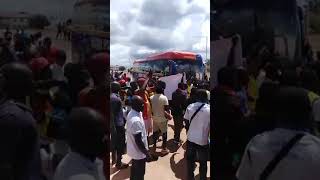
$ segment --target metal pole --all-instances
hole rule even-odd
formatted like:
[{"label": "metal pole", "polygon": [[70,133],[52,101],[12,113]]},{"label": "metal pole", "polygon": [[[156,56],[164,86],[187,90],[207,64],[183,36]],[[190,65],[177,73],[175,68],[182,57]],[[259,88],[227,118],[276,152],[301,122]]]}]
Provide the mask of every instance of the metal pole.
[{"label": "metal pole", "polygon": [[205,36],[206,38],[206,62],[208,60],[207,55],[207,36]]}]

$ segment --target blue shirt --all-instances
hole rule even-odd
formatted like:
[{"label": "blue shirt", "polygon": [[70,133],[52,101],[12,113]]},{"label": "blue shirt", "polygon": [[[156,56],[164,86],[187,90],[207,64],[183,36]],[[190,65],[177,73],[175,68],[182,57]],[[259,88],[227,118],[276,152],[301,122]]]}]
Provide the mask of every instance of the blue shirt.
[{"label": "blue shirt", "polygon": [[240,99],[240,106],[241,112],[245,114],[247,113],[249,108],[248,107],[248,100],[247,93],[245,88],[242,88],[240,91],[236,92],[236,93]]},{"label": "blue shirt", "polygon": [[121,100],[118,94],[112,93],[110,98],[111,110],[112,115],[113,119],[112,119],[116,127],[117,126],[124,126],[125,124],[123,112],[123,109],[122,105]]},{"label": "blue shirt", "polygon": [[22,104],[17,103],[10,101],[6,101],[0,105],[0,141],[2,145],[0,149],[0,175],[3,179],[28,180],[40,180],[41,165],[40,154],[39,136],[37,131],[35,119],[33,117],[31,113],[31,109]]}]

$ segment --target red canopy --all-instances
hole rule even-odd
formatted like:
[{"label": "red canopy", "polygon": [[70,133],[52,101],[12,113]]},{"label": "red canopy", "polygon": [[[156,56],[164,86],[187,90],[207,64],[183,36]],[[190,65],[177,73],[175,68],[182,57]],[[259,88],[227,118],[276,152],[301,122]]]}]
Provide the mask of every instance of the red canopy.
[{"label": "red canopy", "polygon": [[196,54],[191,52],[183,52],[175,51],[171,51],[169,52],[165,52],[156,54],[149,56],[146,58],[142,60],[137,60],[134,62],[143,62],[155,60],[165,59],[172,60],[177,59],[181,59],[196,60]]}]

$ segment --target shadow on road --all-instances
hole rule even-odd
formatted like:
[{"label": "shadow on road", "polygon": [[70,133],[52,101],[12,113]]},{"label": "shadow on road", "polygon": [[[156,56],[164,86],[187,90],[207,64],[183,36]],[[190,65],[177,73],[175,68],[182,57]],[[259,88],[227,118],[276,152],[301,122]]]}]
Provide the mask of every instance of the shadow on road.
[{"label": "shadow on road", "polygon": [[110,174],[110,175],[115,174],[112,178],[112,180],[122,180],[130,178],[130,172],[131,166],[126,169],[119,170],[115,167],[112,168]]},{"label": "shadow on road", "polygon": [[[195,180],[200,180],[200,174],[199,174],[195,176]],[[207,180],[210,180],[210,177],[207,177]]]},{"label": "shadow on road", "polygon": [[183,149],[186,150],[186,147],[187,143],[185,142],[182,146]]},{"label": "shadow on road", "polygon": [[178,162],[176,163],[174,159],[175,155],[180,153],[174,153],[170,158],[170,166],[175,175],[176,178],[178,179],[185,180],[187,179],[186,172],[187,172],[186,161],[185,157]]},{"label": "shadow on road", "polygon": [[178,151],[177,150],[182,146],[180,145],[176,145],[178,144],[174,143],[174,139],[171,139],[167,141],[167,147],[170,152],[170,153],[174,153]]},{"label": "shadow on road", "polygon": [[[153,138],[153,134],[151,134],[148,138],[148,145],[150,146],[154,144]],[[157,141],[158,142],[162,141],[162,137],[160,136]]]}]

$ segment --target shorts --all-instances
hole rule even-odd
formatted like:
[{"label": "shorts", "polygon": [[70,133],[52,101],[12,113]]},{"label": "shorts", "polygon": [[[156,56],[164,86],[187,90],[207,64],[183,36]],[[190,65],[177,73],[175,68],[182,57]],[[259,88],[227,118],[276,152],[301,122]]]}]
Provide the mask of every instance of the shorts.
[{"label": "shorts", "polygon": [[153,117],[153,132],[156,132],[160,130],[162,133],[166,133],[167,131],[168,126],[168,122],[165,118],[161,118]]},{"label": "shorts", "polygon": [[147,134],[152,132],[152,119],[150,118],[146,119],[144,119],[145,128],[147,133]]}]

